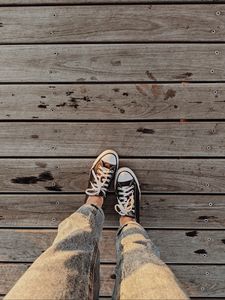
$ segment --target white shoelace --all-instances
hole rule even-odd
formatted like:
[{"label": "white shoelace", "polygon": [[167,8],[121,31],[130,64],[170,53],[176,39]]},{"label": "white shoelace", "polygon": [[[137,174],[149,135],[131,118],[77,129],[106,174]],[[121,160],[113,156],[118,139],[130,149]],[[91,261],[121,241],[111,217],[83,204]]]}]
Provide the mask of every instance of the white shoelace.
[{"label": "white shoelace", "polygon": [[112,177],[114,170],[109,170],[108,168],[101,166],[99,168],[99,174],[95,174],[94,170],[92,170],[92,174],[94,178],[94,182],[91,182],[91,188],[89,188],[86,190],[86,194],[90,196],[97,195],[99,195],[100,191],[105,195],[103,196],[105,196],[108,189],[108,186]]},{"label": "white shoelace", "polygon": [[133,206],[134,208],[134,187],[133,185],[131,186],[118,187],[118,204],[115,205],[115,209],[120,215],[124,216],[126,215],[133,210],[134,213],[134,211]]}]

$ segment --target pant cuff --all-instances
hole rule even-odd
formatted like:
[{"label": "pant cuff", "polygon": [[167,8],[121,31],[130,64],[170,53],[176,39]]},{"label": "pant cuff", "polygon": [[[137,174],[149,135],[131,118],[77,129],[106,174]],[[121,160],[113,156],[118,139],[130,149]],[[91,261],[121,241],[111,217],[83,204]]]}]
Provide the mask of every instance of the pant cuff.
[{"label": "pant cuff", "polygon": [[92,204],[87,204],[85,203],[76,211],[79,212],[85,215],[89,218],[98,226],[103,224],[105,217],[104,213],[102,209],[96,205]]}]

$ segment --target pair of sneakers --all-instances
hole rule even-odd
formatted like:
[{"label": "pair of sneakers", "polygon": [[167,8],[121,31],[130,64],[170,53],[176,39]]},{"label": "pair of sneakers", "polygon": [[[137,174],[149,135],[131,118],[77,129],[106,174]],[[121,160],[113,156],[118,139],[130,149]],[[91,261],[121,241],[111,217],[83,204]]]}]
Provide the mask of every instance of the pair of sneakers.
[{"label": "pair of sneakers", "polygon": [[90,175],[88,187],[85,192],[87,196],[101,196],[105,199],[110,186],[114,179],[114,187],[117,200],[118,203],[115,205],[115,209],[118,214],[122,216],[127,216],[133,218],[135,218],[138,223],[139,221],[139,206],[141,194],[138,180],[133,171],[127,167],[119,168],[119,156],[115,151],[111,150],[106,150],[99,155],[92,165]]}]

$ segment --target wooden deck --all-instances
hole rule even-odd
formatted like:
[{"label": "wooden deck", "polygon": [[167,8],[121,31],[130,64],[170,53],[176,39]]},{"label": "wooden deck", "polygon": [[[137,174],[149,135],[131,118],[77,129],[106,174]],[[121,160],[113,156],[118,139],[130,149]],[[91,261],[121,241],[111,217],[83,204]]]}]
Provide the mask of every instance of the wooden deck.
[{"label": "wooden deck", "polygon": [[[163,260],[170,265],[190,297],[200,299],[225,299],[225,84],[225,5],[209,0],[158,0],[152,1],[120,0],[0,0],[0,300],[29,266],[51,243],[55,237],[58,224],[82,204],[90,167],[94,157],[106,148],[114,148],[121,155],[121,165],[133,168],[140,179],[143,195],[141,206],[141,223],[147,230],[151,238],[160,248]],[[102,277],[101,298],[110,298],[114,281],[115,250],[115,235],[118,225],[117,218],[112,208],[115,201],[113,193],[105,206],[106,219],[101,246]]]}]

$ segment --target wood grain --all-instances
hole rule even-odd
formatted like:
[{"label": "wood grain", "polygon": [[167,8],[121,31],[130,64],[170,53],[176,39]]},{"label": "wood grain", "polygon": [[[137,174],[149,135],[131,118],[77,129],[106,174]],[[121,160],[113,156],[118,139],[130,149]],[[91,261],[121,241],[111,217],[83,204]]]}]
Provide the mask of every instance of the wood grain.
[{"label": "wood grain", "polygon": [[[123,42],[180,41],[224,41],[225,31],[224,20],[225,10],[223,5],[202,5],[195,5],[133,5],[87,6],[76,6],[22,7],[2,7],[0,10],[0,17],[2,30],[0,32],[0,43],[38,43],[89,42]],[[220,15],[216,15],[219,10]]]},{"label": "wood grain", "polygon": [[[218,266],[214,266],[210,265],[206,266],[198,265],[172,265],[171,268],[181,282],[182,286],[187,292],[190,296],[195,297],[225,297],[224,281],[223,279],[225,275],[225,266],[222,265]],[[0,294],[6,294],[19,278],[25,271],[29,266],[29,264],[0,264]],[[101,265],[101,285],[100,296],[111,296],[114,284],[114,279],[111,278],[114,273],[114,266],[106,265]]]},{"label": "wood grain", "polygon": [[[121,166],[127,166],[133,169],[139,179],[141,186],[143,192],[162,193],[166,192],[197,193],[225,193],[224,181],[225,173],[225,159],[129,159],[121,159]],[[89,176],[89,170],[94,159],[0,159],[0,192],[82,192],[86,189]]]},{"label": "wood grain", "polygon": [[[140,214],[141,224],[147,228],[185,228],[194,229],[198,228],[211,229],[221,229],[225,228],[224,210],[225,208],[225,196],[221,195],[213,195],[209,196],[205,195],[142,195]],[[0,227],[33,227],[56,228],[59,223],[79,208],[83,203],[85,195],[50,195],[0,195]],[[106,215],[104,225],[108,227],[118,227],[118,217],[114,210],[114,206],[116,203],[115,195],[109,195],[104,205],[104,211]],[[173,217],[176,213],[176,218]]]},{"label": "wood grain", "polygon": [[157,120],[178,119],[225,119],[225,104],[224,100],[225,92],[223,84],[186,84],[103,84],[99,85],[87,84],[72,84],[49,85],[45,84],[35,85],[0,85],[0,120],[36,120],[40,119],[59,120],[143,120],[159,119]]},{"label": "wood grain", "polygon": [[[0,105],[0,143],[0,300],[36,258],[52,244],[59,223],[82,205],[92,159],[71,157],[94,157],[106,148],[114,148],[122,156],[121,165],[131,167],[137,175],[144,193],[141,203],[141,222],[146,228],[150,238],[160,249],[162,259],[168,263],[190,296],[204,299],[220,297],[225,298],[224,276],[225,242],[224,226],[225,186],[224,132],[225,106],[223,82],[225,77],[224,26],[225,9],[223,4],[207,4],[210,0],[184,2],[180,0],[167,4],[168,0],[144,1],[138,5],[135,0],[0,0]],[[115,197],[110,195],[105,205],[106,219],[101,245],[101,297],[111,297],[114,282],[115,240],[118,218],[113,209]],[[77,194],[68,194],[59,192],[71,192]]]},{"label": "wood grain", "polygon": [[94,82],[103,81],[107,82],[111,81],[120,82],[128,81],[133,82],[141,81],[145,82],[160,81],[213,81],[224,80],[225,70],[223,67],[225,63],[225,53],[223,44],[203,44],[172,44],[113,44],[59,45],[5,45],[0,47],[0,82],[4,83],[11,82]]},{"label": "wood grain", "polygon": [[163,122],[151,123],[147,122],[129,123],[85,123],[29,123],[28,127],[26,122],[20,123],[3,122],[0,128],[0,156],[35,156],[39,157],[70,156],[97,156],[106,146],[110,149],[117,149],[121,156],[136,156],[140,157],[153,156],[224,156],[225,140],[225,123],[213,122],[204,123],[192,122],[177,122],[169,123]]},{"label": "wood grain", "polygon": [[[225,259],[225,235],[224,231],[204,230],[147,230],[150,238],[160,251],[161,255],[161,259],[167,263],[186,263],[190,264],[194,263],[203,264],[223,264]],[[27,262],[32,262],[51,245],[56,235],[56,230],[50,230],[44,229],[40,230],[36,229],[0,229],[0,237],[1,241],[4,245],[4,247],[0,249],[0,261]],[[109,263],[116,262],[115,252],[116,236],[117,230],[108,230],[103,230],[102,239],[100,243],[101,261]]]}]

